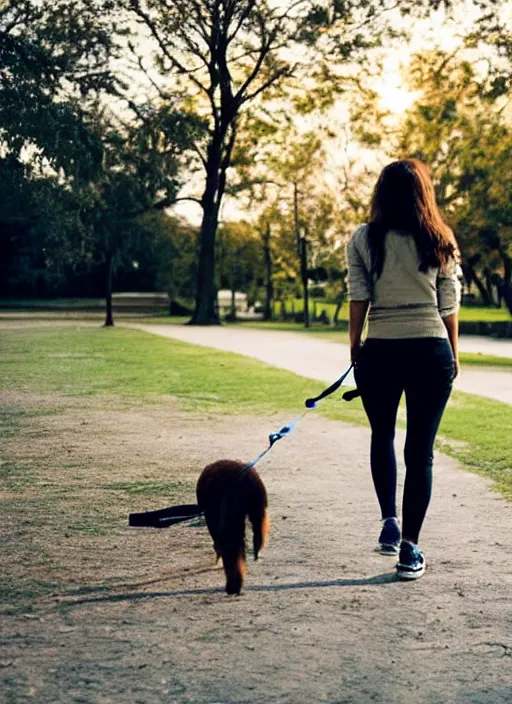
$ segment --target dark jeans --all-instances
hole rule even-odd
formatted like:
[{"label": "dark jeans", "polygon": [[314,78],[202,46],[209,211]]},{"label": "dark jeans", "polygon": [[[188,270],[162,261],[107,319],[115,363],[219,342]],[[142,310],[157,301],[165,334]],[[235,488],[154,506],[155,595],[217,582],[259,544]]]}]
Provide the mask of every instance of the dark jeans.
[{"label": "dark jeans", "polygon": [[396,516],[396,464],[394,441],[397,411],[401,395],[405,392],[407,412],[407,429],[404,455],[406,471],[402,510],[402,535],[407,539],[417,543],[419,534],[431,496],[433,455],[433,447],[439,424],[451,391],[454,374],[454,357],[448,340],[440,338],[417,338],[394,340],[369,339],[365,342],[356,361],[354,374],[372,430],[371,447],[371,471],[383,518]]}]

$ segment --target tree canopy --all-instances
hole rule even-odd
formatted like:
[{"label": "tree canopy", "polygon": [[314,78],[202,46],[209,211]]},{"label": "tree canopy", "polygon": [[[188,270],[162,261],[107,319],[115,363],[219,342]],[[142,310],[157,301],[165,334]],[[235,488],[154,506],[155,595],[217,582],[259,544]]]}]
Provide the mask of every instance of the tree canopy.
[{"label": "tree canopy", "polygon": [[[343,292],[343,240],[364,219],[373,182],[383,162],[401,156],[419,156],[431,166],[440,203],[460,240],[467,286],[476,285],[483,299],[493,304],[511,300],[510,186],[511,118],[509,101],[512,71],[510,32],[501,0],[479,0],[475,21],[456,51],[430,50],[410,59],[403,79],[416,98],[402,115],[384,110],[376,84],[384,78],[378,59],[406,39],[407,25],[435,10],[450,13],[456,2],[397,0],[267,2],[263,0],[6,0],[0,9],[0,175],[4,197],[0,206],[1,250],[20,287],[42,290],[72,271],[102,270],[108,300],[117,267],[128,269],[136,252],[160,252],[170,274],[153,274],[174,295],[195,298],[194,324],[218,322],[215,304],[217,287],[244,287],[252,299],[298,293],[311,281],[321,280],[337,298]],[[198,235],[164,213],[180,200],[193,200],[202,208]],[[240,223],[224,216],[222,204],[237,202]],[[177,270],[184,261],[185,277]]]}]

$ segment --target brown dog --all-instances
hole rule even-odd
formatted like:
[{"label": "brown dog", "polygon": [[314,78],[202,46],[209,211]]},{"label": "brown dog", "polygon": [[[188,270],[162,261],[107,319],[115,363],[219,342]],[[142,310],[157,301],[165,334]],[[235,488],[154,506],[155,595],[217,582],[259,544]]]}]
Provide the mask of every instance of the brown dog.
[{"label": "brown dog", "polygon": [[247,469],[243,462],[228,460],[221,460],[207,466],[202,472],[197,483],[197,499],[199,507],[205,514],[206,523],[212,538],[217,558],[222,558],[226,579],[226,593],[231,594],[240,594],[245,576],[245,524],[247,516],[252,524],[254,555],[255,561],[269,531],[269,522],[267,512],[267,495],[263,482],[254,468]]}]

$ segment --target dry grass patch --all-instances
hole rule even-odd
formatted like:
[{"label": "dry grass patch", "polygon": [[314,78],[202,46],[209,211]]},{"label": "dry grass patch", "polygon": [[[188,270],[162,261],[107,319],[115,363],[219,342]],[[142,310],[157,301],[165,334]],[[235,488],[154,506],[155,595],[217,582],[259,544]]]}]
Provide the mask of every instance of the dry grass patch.
[{"label": "dry grass patch", "polygon": [[[2,394],[3,425],[13,431],[4,434],[0,469],[4,488],[0,500],[5,534],[3,538],[4,577],[0,586],[5,610],[27,610],[33,600],[54,593],[66,593],[71,586],[98,583],[104,586],[131,579],[134,574],[146,579],[156,561],[165,565],[169,560],[167,531],[133,531],[126,526],[129,512],[195,501],[195,484],[201,465],[201,443],[195,438],[201,425],[198,418],[178,412],[172,400],[129,409],[115,398],[109,411],[104,400],[66,398],[7,391]],[[206,532],[194,530],[198,523],[173,529],[180,532],[179,552],[190,564],[190,549],[204,549],[209,542]],[[173,554],[172,561],[179,569],[180,555]]]}]

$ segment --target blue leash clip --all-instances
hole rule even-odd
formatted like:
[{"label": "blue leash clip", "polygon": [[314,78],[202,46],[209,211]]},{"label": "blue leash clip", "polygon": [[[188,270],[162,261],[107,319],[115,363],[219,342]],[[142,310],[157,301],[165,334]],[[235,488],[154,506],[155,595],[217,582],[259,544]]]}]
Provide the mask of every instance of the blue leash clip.
[{"label": "blue leash clip", "polygon": [[316,408],[319,401],[335,392],[341,385],[352,369],[353,365],[352,362],[347,370],[342,374],[340,378],[316,397],[307,399],[305,402],[306,409],[300,417],[288,424],[282,427],[280,430],[269,435],[269,445],[257,458],[247,465],[247,470],[256,465],[271,449],[277,441],[290,434],[295,427],[304,417],[308,411]]},{"label": "blue leash clip", "polygon": [[270,447],[278,440],[284,437],[290,433],[301,418],[281,428],[278,432],[272,433],[269,435],[269,439]]}]

